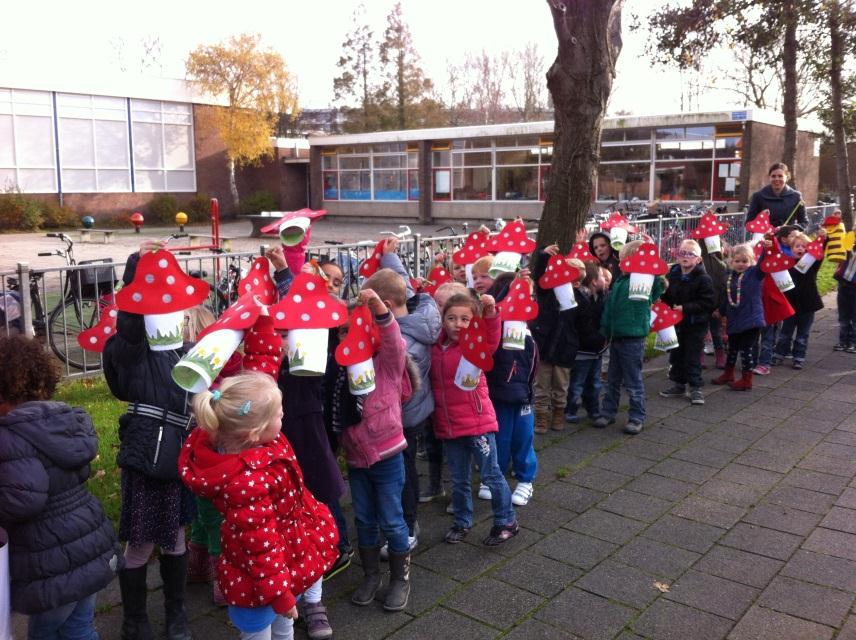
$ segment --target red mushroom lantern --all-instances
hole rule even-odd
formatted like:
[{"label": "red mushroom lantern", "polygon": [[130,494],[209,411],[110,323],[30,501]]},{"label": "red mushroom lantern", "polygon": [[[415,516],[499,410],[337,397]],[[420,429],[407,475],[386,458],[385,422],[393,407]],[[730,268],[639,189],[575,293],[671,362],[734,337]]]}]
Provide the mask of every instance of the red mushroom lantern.
[{"label": "red mushroom lantern", "polygon": [[772,250],[768,251],[760,265],[762,271],[771,275],[779,291],[784,292],[793,289],[795,285],[788,270],[795,266],[796,262],[793,258],[785,255],[775,246]]},{"label": "red mushroom lantern", "polygon": [[794,268],[801,273],[805,274],[818,260],[823,260],[825,248],[823,240],[818,238],[810,242],[806,247],[806,252],[797,263]]},{"label": "red mushroom lantern", "polygon": [[422,287],[422,292],[426,293],[433,296],[439,286],[445,283],[452,281],[452,275],[441,265],[436,265],[431,271]]},{"label": "red mushroom lantern", "polygon": [[537,318],[539,307],[533,299],[531,287],[528,278],[516,277],[513,282],[506,296],[498,306],[503,323],[502,334],[502,348],[510,350],[525,350],[525,340],[528,329],[527,321]]},{"label": "red mushroom lantern", "polygon": [[679,345],[677,334],[675,327],[680,323],[683,317],[681,311],[672,308],[662,301],[658,301],[652,305],[651,312],[652,319],[651,326],[652,331],[656,332],[655,348],[662,351],[667,351],[678,347]]},{"label": "red mushroom lantern", "polygon": [[629,291],[629,300],[649,301],[653,286],[655,276],[667,273],[668,269],[668,264],[659,257],[657,247],[652,243],[643,243],[633,255],[621,261],[620,267],[623,272],[630,274]]},{"label": "red mushroom lantern", "polygon": [[459,337],[459,344],[461,348],[462,356],[455,374],[454,382],[457,387],[465,391],[474,391],[478,386],[482,371],[490,371],[493,367],[493,358],[488,346],[486,325],[484,318],[474,317],[468,327],[461,330]]},{"label": "red mushroom lantern", "polygon": [[359,268],[359,273],[361,277],[368,278],[375,274],[380,268],[381,259],[383,255],[383,250],[386,239],[381,239],[376,245],[369,256],[362,263]]},{"label": "red mushroom lantern", "polygon": [[480,258],[490,253],[488,246],[490,235],[488,231],[480,229],[470,233],[463,247],[454,253],[452,259],[455,264],[464,265],[466,270],[467,286],[472,288],[474,284],[472,273],[472,265]]},{"label": "red mushroom lantern", "polygon": [[130,222],[134,225],[136,233],[140,233],[140,230],[144,223],[144,218],[142,214],[138,211],[133,213],[130,217]]},{"label": "red mushroom lantern", "polygon": [[500,232],[492,237],[488,243],[488,249],[496,254],[488,273],[491,278],[497,278],[501,273],[514,272],[519,267],[523,254],[531,253],[536,247],[535,241],[528,237],[525,226],[522,220],[518,219],[504,227]]},{"label": "red mushroom lantern", "polygon": [[771,223],[769,210],[765,209],[757,214],[755,218],[745,224],[745,229],[753,234],[751,240],[753,244],[764,240],[765,235],[772,232],[774,228]]},{"label": "red mushroom lantern", "polygon": [[707,212],[700,218],[698,226],[692,231],[691,236],[696,239],[703,239],[708,252],[713,253],[721,252],[721,237],[728,229],[729,225],[720,221],[713,212]]},{"label": "red mushroom lantern", "polygon": [[626,242],[629,233],[638,233],[639,229],[634,225],[630,224],[626,218],[618,212],[613,212],[605,222],[601,223],[601,229],[609,232],[611,245],[616,250],[620,249]]},{"label": "red mushroom lantern", "polygon": [[580,271],[575,267],[569,264],[567,257],[558,254],[550,257],[545,271],[538,281],[539,286],[543,289],[553,289],[555,295],[559,304],[560,311],[574,309],[577,305],[572,284],[580,278]]},{"label": "red mushroom lantern", "polygon": [[360,305],[353,310],[350,316],[348,332],[345,338],[336,348],[335,357],[337,363],[346,367],[350,394],[355,395],[366,395],[375,389],[375,370],[373,358],[379,344],[379,331],[368,305]]},{"label": "red mushroom lantern", "polygon": [[277,233],[283,245],[288,246],[296,246],[309,236],[311,224],[317,219],[327,214],[327,210],[314,210],[305,208],[295,211],[287,212],[278,220],[260,229],[262,234]]},{"label": "red mushroom lantern", "polygon": [[110,305],[101,311],[101,316],[98,323],[94,326],[80,333],[77,339],[79,345],[83,350],[102,353],[106,345],[107,340],[115,334],[118,314],[118,308],[114,305]]},{"label": "red mushroom lantern", "polygon": [[571,259],[578,259],[584,262],[590,261],[593,262],[600,262],[591,252],[587,243],[583,242],[580,242],[573,245],[571,252],[566,256]]}]

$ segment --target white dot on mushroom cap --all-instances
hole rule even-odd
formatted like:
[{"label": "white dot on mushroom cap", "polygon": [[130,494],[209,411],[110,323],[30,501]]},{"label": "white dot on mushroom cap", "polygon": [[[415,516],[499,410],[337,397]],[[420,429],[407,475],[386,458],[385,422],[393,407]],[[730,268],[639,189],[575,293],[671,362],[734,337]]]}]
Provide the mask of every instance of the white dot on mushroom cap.
[{"label": "white dot on mushroom cap", "polygon": [[153,275],[151,274],[146,274],[144,279],[146,280],[144,281],[150,284],[153,283],[155,279]]},{"label": "white dot on mushroom cap", "polygon": [[259,285],[259,281],[258,278],[254,278],[253,280],[253,284],[257,286]]},{"label": "white dot on mushroom cap", "polygon": [[168,266],[168,262],[166,259],[162,258],[158,261],[158,266],[161,268],[165,268]]},{"label": "white dot on mushroom cap", "polygon": [[323,309],[326,307],[326,303],[322,300],[318,300],[316,304],[319,309]]},{"label": "white dot on mushroom cap", "polygon": [[531,306],[527,306],[525,309],[525,310],[527,313],[531,312],[532,308]]},{"label": "white dot on mushroom cap", "polygon": [[247,293],[248,292],[252,290],[252,286],[248,283],[244,285],[244,288]]},{"label": "white dot on mushroom cap", "polygon": [[307,282],[306,287],[308,291],[313,291],[315,288],[315,283],[313,282]]},{"label": "white dot on mushroom cap", "polygon": [[268,275],[264,275],[263,277],[263,281],[266,282],[270,281],[269,280],[269,276]]},{"label": "white dot on mushroom cap", "polygon": [[298,304],[302,302],[302,296],[299,294],[295,294],[293,297],[293,301]]},{"label": "white dot on mushroom cap", "polygon": [[363,341],[359,341],[357,346],[359,350],[363,350],[365,347],[365,342]]},{"label": "white dot on mushroom cap", "polygon": [[514,307],[515,306],[511,305],[508,308],[509,313],[514,311]]},{"label": "white dot on mushroom cap", "polygon": [[301,320],[305,322],[308,322],[310,319],[310,315],[307,313],[303,313],[301,316]]},{"label": "white dot on mushroom cap", "polygon": [[195,291],[195,287],[192,285],[188,285],[185,289],[185,290],[188,295],[192,295]]},{"label": "white dot on mushroom cap", "polygon": [[469,342],[469,349],[472,350],[475,348],[475,344],[471,342],[470,344]]},{"label": "white dot on mushroom cap", "polygon": [[109,313],[110,317],[115,318],[117,317],[118,313],[119,312],[115,309],[111,309]]},{"label": "white dot on mushroom cap", "polygon": [[275,314],[276,319],[280,320],[284,319],[285,315],[284,312],[280,311]]},{"label": "white dot on mushroom cap", "polygon": [[346,346],[343,349],[343,355],[349,355],[350,351],[350,348]]},{"label": "white dot on mushroom cap", "polygon": [[483,339],[481,335],[480,335],[476,337],[476,342],[481,343]]},{"label": "white dot on mushroom cap", "polygon": [[251,315],[249,311],[244,311],[240,316],[241,319],[243,320],[247,319]]},{"label": "white dot on mushroom cap", "polygon": [[96,344],[97,342],[97,337],[93,336],[92,335],[89,339],[89,342],[92,344]]},{"label": "white dot on mushroom cap", "polygon": [[356,321],[356,323],[358,326],[363,324],[363,318],[357,318]]},{"label": "white dot on mushroom cap", "polygon": [[338,320],[340,316],[338,312],[333,312],[331,315],[332,319],[334,320]]},{"label": "white dot on mushroom cap", "polygon": [[143,296],[139,292],[132,294],[132,300],[136,302],[140,302],[142,300]]},{"label": "white dot on mushroom cap", "polygon": [[639,264],[641,265],[639,266],[644,266],[646,265],[646,261],[644,260],[640,260]]},{"label": "white dot on mushroom cap", "polygon": [[167,284],[172,285],[175,283],[175,277],[171,275],[168,275],[166,279]]},{"label": "white dot on mushroom cap", "polygon": [[114,329],[110,326],[106,326],[103,328],[103,332],[106,334],[110,334],[113,330]]},{"label": "white dot on mushroom cap", "polygon": [[167,293],[162,295],[162,301],[167,304],[171,302],[172,301],[172,297],[171,295]]},{"label": "white dot on mushroom cap", "polygon": [[480,359],[484,359],[486,358],[486,354],[482,352],[482,353],[479,354]]}]

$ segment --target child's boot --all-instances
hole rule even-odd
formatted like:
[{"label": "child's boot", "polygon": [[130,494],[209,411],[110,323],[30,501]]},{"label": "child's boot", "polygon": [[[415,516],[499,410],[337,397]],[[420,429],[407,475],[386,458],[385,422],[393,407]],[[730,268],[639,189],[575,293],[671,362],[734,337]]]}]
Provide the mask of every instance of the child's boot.
[{"label": "child's boot", "polygon": [[121,640],[153,640],[153,634],[148,620],[146,604],[147,598],[147,587],[146,582],[147,564],[137,568],[120,570],[118,575],[122,602],[123,614],[121,633]]},{"label": "child's boot", "polygon": [[723,373],[718,377],[713,379],[712,383],[716,385],[720,385],[729,384],[735,381],[735,376],[734,374],[735,370],[735,365],[726,365]]},{"label": "child's boot", "polygon": [[163,582],[163,589],[165,608],[165,623],[167,640],[193,640],[187,625],[187,618],[184,606],[188,556],[186,552],[181,556],[162,554],[159,561],[161,578]]},{"label": "child's boot", "polygon": [[726,353],[724,349],[715,349],[715,367],[720,370],[725,369],[726,365]]},{"label": "child's boot", "polygon": [[747,391],[752,389],[752,385],[753,375],[752,371],[747,369],[742,372],[742,376],[740,380],[736,382],[729,383],[729,385],[732,390],[743,391]]},{"label": "child's boot", "polygon": [[303,614],[307,623],[307,634],[310,640],[325,640],[332,637],[333,631],[329,622],[326,607],[320,602],[315,603],[306,603],[303,607]]},{"label": "child's boot", "polygon": [[550,419],[551,416],[543,411],[536,410],[534,432],[538,434],[543,434],[547,433],[549,429]]},{"label": "child's boot", "polygon": [[359,554],[363,568],[364,574],[363,581],[353,594],[351,599],[352,603],[362,606],[369,605],[373,600],[381,584],[380,561],[380,552],[381,546],[375,547],[359,547]]},{"label": "child's boot", "polygon": [[203,545],[192,542],[187,543],[188,555],[187,583],[194,583],[208,582],[215,575],[212,569],[215,565],[210,564],[208,549]]},{"label": "child's boot", "polygon": [[555,408],[554,406],[552,413],[552,418],[550,426],[552,430],[556,431],[560,431],[564,430],[566,426],[565,413],[565,408]]},{"label": "child's boot", "polygon": [[389,556],[390,574],[390,578],[383,607],[388,611],[401,611],[406,607],[408,600],[410,589],[410,554],[390,552]]},{"label": "child's boot", "polygon": [[219,607],[227,606],[227,602],[219,586],[218,577],[218,568],[219,556],[209,556],[209,560],[212,579],[212,598],[215,605]]}]

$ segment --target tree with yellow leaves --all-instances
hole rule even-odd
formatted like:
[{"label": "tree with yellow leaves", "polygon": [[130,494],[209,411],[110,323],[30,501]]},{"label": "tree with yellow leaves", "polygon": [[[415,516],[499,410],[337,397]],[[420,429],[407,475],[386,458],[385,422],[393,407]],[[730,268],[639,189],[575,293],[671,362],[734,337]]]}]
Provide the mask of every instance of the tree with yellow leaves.
[{"label": "tree with yellow leaves", "polygon": [[271,142],[279,113],[297,114],[297,97],[291,76],[281,55],[271,49],[260,47],[261,36],[257,34],[240,34],[214,45],[201,45],[189,54],[186,64],[187,75],[206,92],[228,98],[229,106],[216,109],[215,116],[217,130],[226,147],[229,168],[230,188],[236,211],[240,205],[235,173],[236,166],[257,164],[262,158],[272,156],[275,150]]}]

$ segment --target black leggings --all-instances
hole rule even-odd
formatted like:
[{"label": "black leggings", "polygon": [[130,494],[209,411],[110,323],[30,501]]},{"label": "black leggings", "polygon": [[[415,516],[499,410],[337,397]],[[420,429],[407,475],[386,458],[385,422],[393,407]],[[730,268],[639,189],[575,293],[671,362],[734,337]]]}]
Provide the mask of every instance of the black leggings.
[{"label": "black leggings", "polygon": [[728,335],[727,365],[733,367],[736,365],[738,353],[741,355],[743,372],[749,372],[756,366],[758,358],[760,328],[754,328],[738,333]]}]

